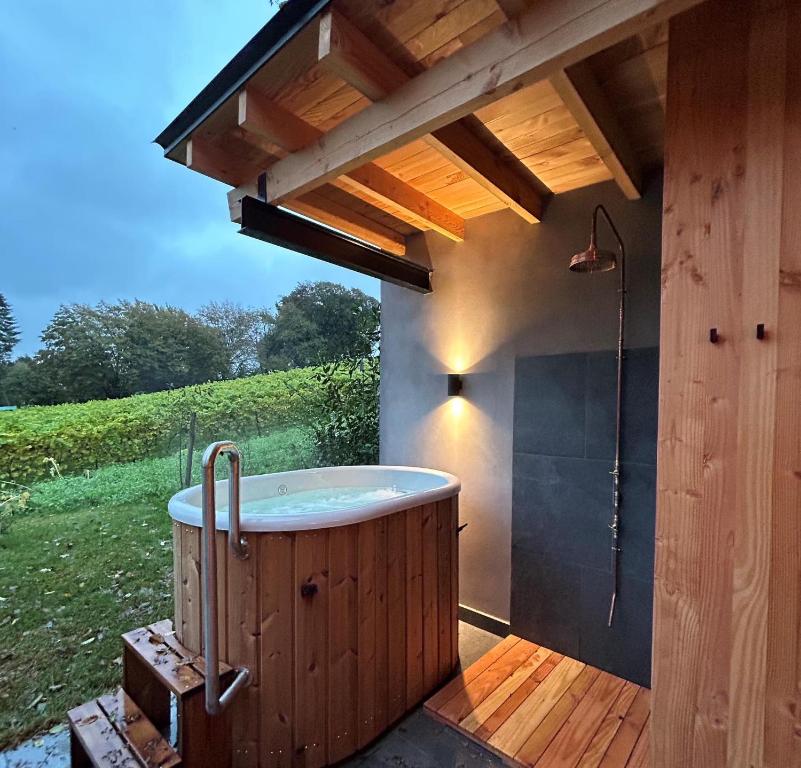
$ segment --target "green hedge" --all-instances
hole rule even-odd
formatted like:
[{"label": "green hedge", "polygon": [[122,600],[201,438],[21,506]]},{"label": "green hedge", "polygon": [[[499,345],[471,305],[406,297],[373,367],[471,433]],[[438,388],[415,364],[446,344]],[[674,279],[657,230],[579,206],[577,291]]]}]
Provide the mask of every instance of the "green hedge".
[{"label": "green hedge", "polygon": [[219,438],[265,434],[275,428],[300,423],[304,420],[300,400],[292,394],[312,385],[313,369],[298,369],[114,400],[92,401],[86,403],[24,408],[14,412],[0,412],[0,479],[27,483],[51,476],[49,458],[54,458],[63,474],[75,474],[104,465],[161,456],[177,449],[185,438],[190,412],[197,412],[197,446]]}]

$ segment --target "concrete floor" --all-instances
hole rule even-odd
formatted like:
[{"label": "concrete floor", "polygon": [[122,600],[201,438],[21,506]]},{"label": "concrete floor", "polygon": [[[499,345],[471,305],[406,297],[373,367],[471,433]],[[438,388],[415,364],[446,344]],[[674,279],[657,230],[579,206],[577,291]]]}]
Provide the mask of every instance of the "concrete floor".
[{"label": "concrete floor", "polygon": [[[434,721],[419,707],[365,751],[341,764],[348,767],[401,768],[475,768],[504,765],[501,760],[468,740],[453,730]],[[50,733],[34,738],[14,749],[0,753],[0,768],[69,768],[69,737],[66,729],[55,734]],[[470,665],[502,639],[497,636],[460,621],[460,656],[463,669]]]}]

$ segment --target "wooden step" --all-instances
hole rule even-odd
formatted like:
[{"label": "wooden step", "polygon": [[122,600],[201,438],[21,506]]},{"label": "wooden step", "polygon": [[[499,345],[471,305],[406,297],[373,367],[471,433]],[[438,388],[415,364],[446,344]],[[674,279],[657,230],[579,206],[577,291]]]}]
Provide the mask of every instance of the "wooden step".
[{"label": "wooden step", "polygon": [[[171,619],[167,619],[152,625],[130,631],[122,636],[125,652],[133,655],[155,675],[163,686],[180,698],[193,693],[204,686],[206,671],[205,660],[180,644],[176,638]],[[222,661],[219,665],[219,673],[223,680],[231,676],[233,669]]]},{"label": "wooden step", "polygon": [[95,699],[68,712],[71,740],[72,767],[92,766],[104,768],[172,768],[181,764],[181,758],[125,692],[121,688],[115,693]]}]

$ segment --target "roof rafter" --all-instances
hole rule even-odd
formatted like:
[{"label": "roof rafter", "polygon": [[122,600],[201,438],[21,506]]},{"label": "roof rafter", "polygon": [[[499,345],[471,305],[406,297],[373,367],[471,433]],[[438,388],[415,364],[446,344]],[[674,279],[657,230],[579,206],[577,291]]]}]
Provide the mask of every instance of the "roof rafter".
[{"label": "roof rafter", "polygon": [[[423,229],[429,228],[457,242],[464,241],[464,220],[452,211],[377,165],[370,163],[349,172],[346,179],[332,179],[330,183],[351,194],[354,189],[369,198],[402,210],[413,223]],[[252,88],[245,88],[239,94],[238,111],[238,125],[248,134],[253,134],[291,152],[297,151],[319,140],[325,134]]]},{"label": "roof rafter", "polygon": [[592,8],[579,0],[542,0],[515,20],[507,23],[404,84],[381,101],[342,122],[326,134],[325,139],[293,154],[272,166],[267,175],[267,199],[274,202],[284,200],[310,190],[363,164],[439,129],[516,90],[548,77],[629,36],[698,4],[702,0],[596,0]]},{"label": "roof rafter", "polygon": [[587,62],[581,62],[551,76],[550,81],[627,198],[632,200],[641,198],[642,182],[642,171],[640,163],[612,107]]},{"label": "roof rafter", "polygon": [[[530,223],[538,221],[542,215],[544,202],[551,193],[523,163],[510,152],[475,118],[464,118],[425,137],[426,141],[467,175]],[[325,66],[329,72],[343,80],[374,102],[380,101],[412,79],[342,14],[334,9],[330,9],[321,17],[320,26],[319,63]]]}]

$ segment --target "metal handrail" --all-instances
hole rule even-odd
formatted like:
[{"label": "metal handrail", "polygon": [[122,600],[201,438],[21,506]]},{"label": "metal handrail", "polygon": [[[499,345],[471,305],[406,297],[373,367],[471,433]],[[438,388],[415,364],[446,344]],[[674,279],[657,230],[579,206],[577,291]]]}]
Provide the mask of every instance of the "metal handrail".
[{"label": "metal handrail", "polygon": [[209,715],[218,715],[229,705],[238,692],[251,683],[251,671],[246,667],[238,667],[236,677],[230,686],[220,696],[217,572],[216,529],[215,464],[219,454],[226,454],[229,460],[229,504],[228,547],[234,557],[242,560],[248,557],[247,543],[240,535],[240,475],[241,455],[235,444],[229,441],[218,441],[208,446],[202,457],[202,541],[201,564],[203,575],[202,596],[204,653],[206,664],[205,691],[205,709]]}]

